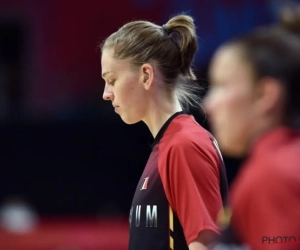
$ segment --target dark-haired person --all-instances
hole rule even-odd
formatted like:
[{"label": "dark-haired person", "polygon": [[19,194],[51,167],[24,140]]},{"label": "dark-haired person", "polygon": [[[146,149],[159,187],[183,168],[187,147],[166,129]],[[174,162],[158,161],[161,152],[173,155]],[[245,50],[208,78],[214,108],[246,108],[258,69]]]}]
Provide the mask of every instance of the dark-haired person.
[{"label": "dark-haired person", "polygon": [[229,203],[232,215],[229,225],[224,231],[219,243],[212,248],[216,250],[229,249],[274,250],[288,249],[293,250],[300,249],[300,129],[300,39],[298,35],[300,24],[300,14],[297,19],[287,18],[282,18],[282,25],[276,25],[257,29],[249,34],[233,40],[221,46],[214,55],[210,69],[211,87],[204,103],[215,135],[224,154],[231,156],[246,156],[246,160],[230,190]]},{"label": "dark-haired person", "polygon": [[[129,250],[195,250],[206,249],[206,245],[212,242],[219,232],[216,222],[218,214],[222,209],[227,190],[227,182],[222,158],[218,151],[217,143],[211,135],[195,121],[194,117],[185,113],[183,108],[197,101],[197,97],[192,90],[196,89],[196,78],[192,71],[191,66],[198,46],[193,18],[186,15],[178,15],[169,20],[163,27],[147,21],[135,21],[126,24],[107,38],[101,46],[102,52],[101,62],[102,66],[102,75],[105,81],[104,99],[112,102],[112,106],[126,124],[132,124],[142,121],[147,125],[154,138],[151,154],[136,189],[132,203],[130,214],[130,235]],[[178,35],[178,40],[173,40],[173,34]]]}]

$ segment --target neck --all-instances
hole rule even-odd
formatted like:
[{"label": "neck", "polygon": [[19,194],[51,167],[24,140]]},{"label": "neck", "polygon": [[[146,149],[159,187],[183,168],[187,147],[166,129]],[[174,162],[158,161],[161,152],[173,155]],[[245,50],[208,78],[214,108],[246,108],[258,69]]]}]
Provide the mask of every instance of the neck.
[{"label": "neck", "polygon": [[153,137],[155,138],[161,128],[164,124],[174,113],[182,111],[181,105],[177,99],[178,98],[173,98],[176,99],[172,102],[168,102],[167,100],[159,102],[158,100],[154,100],[150,102],[148,106],[148,110],[147,114],[143,120],[143,121],[148,127]]}]

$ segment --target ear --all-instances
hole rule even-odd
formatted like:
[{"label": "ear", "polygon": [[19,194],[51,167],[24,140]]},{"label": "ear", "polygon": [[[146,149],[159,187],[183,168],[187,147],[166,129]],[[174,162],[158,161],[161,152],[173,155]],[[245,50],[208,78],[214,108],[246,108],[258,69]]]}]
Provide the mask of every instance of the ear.
[{"label": "ear", "polygon": [[262,79],[256,84],[258,84],[257,89],[257,107],[259,110],[259,112],[267,113],[274,112],[274,110],[280,111],[279,110],[282,106],[284,98],[284,89],[282,85],[277,79],[269,77],[267,77]]},{"label": "ear", "polygon": [[149,64],[143,64],[141,67],[141,78],[143,85],[146,90],[149,90],[151,87],[154,81],[154,68]]}]

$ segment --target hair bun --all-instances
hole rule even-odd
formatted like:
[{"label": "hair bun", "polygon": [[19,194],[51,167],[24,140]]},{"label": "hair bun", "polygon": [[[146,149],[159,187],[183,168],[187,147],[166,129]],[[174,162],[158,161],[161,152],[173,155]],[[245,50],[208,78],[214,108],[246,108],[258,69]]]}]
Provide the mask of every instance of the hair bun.
[{"label": "hair bun", "polygon": [[290,32],[300,36],[300,4],[296,5],[294,5],[287,7],[282,8],[282,9],[279,14],[279,22],[280,26]]}]

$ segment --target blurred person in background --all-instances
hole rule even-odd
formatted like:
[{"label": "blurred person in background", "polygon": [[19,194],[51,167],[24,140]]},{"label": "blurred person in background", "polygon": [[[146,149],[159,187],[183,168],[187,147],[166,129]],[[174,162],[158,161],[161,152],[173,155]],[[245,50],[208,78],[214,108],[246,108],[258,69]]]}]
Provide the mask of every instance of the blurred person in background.
[{"label": "blurred person in background", "polygon": [[229,204],[231,212],[231,219],[224,231],[219,243],[211,249],[246,249],[259,250],[300,249],[300,134],[299,129],[300,119],[300,12],[293,8],[283,12],[280,25],[260,28],[246,35],[229,42],[220,47],[213,57],[210,69],[210,77],[211,87],[204,101],[204,106],[209,116],[212,129],[219,143],[222,153],[229,156],[242,157],[246,156],[246,160],[231,187],[229,194]]},{"label": "blurred person in background", "polygon": [[179,15],[170,19],[163,27],[147,21],[135,21],[126,24],[106,39],[102,45],[102,75],[105,82],[105,87],[103,95],[104,100],[111,101],[115,111],[126,124],[133,124],[142,121],[147,125],[153,136],[152,151],[136,189],[133,199],[130,214],[130,233],[129,250],[183,250],[187,249],[194,250],[206,249],[206,245],[214,241],[219,232],[216,222],[219,211],[222,210],[227,191],[227,181],[222,158],[215,140],[208,132],[195,121],[194,117],[186,113],[186,108],[194,104],[198,105],[199,101],[195,91],[197,87],[196,78],[191,68],[195,54],[198,48],[196,32],[193,18],[187,15]]}]

